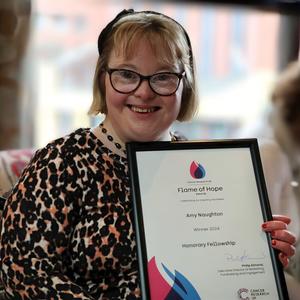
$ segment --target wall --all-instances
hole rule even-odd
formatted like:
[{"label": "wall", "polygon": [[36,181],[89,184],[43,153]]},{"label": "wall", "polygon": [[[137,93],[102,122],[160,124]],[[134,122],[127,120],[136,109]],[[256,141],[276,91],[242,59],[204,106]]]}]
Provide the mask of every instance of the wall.
[{"label": "wall", "polygon": [[0,3],[0,149],[18,148],[20,145],[21,120],[20,115],[20,92],[21,86],[20,81],[22,65],[22,58],[24,55],[28,38],[31,6],[31,0],[1,0]]}]

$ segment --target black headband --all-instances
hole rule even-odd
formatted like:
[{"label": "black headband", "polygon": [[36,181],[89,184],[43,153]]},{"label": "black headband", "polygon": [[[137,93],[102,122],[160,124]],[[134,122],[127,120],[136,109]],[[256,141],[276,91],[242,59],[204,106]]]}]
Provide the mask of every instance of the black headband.
[{"label": "black headband", "polygon": [[104,29],[101,32],[98,38],[98,51],[99,55],[101,55],[103,51],[105,43],[108,37],[108,36],[111,32],[115,23],[116,23],[123,17],[130,14],[141,13],[150,13],[152,14],[164,16],[166,18],[171,20],[180,26],[184,33],[186,41],[188,45],[189,49],[189,56],[190,56],[189,60],[192,71],[193,71],[193,56],[191,44],[190,39],[187,33],[181,24],[176,21],[170,17],[165,15],[164,14],[153,11],[146,11],[136,12],[132,9],[125,9],[118,13],[117,15],[112,21],[108,23]]}]

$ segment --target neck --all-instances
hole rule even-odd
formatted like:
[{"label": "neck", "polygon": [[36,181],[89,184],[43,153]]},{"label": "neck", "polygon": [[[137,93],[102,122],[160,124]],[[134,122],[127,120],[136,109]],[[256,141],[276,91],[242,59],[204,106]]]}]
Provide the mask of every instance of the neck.
[{"label": "neck", "polygon": [[[128,140],[125,139],[120,137],[120,136],[114,128],[112,123],[110,119],[109,118],[105,118],[103,122],[102,121],[103,126],[111,133],[109,134],[113,135],[115,141],[119,143],[121,146],[125,148],[125,143],[135,141],[135,140]],[[153,140],[154,141],[171,141],[172,135],[169,133],[171,132],[167,130],[160,135],[157,139]],[[139,142],[139,140],[136,140],[137,141],[135,142]]]},{"label": "neck", "polygon": [[104,128],[106,128],[109,133],[113,136],[115,142],[119,143],[122,147],[126,147],[125,146],[126,141],[123,141],[119,136],[115,130],[111,122],[108,118],[105,118],[103,122],[102,123]]},{"label": "neck", "polygon": [[120,156],[125,157],[126,157],[126,149],[125,144],[119,137],[116,133],[111,123],[107,119],[100,123],[98,127],[100,136],[103,136],[104,140],[105,140],[108,147],[109,148],[114,152]]}]

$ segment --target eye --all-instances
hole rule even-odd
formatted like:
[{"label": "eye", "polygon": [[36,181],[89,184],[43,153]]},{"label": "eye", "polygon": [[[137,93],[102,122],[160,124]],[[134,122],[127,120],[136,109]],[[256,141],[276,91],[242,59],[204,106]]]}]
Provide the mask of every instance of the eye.
[{"label": "eye", "polygon": [[125,69],[123,70],[119,70],[118,72],[119,76],[127,80],[134,80],[138,79],[138,78],[137,74],[129,70],[125,70]]},{"label": "eye", "polygon": [[162,73],[160,74],[156,74],[153,79],[155,81],[169,81],[172,76],[169,75],[171,74]]},{"label": "eye", "polygon": [[178,76],[177,78],[176,74],[170,73],[159,73],[152,77],[152,82],[155,83],[170,83],[177,82],[178,80]]}]

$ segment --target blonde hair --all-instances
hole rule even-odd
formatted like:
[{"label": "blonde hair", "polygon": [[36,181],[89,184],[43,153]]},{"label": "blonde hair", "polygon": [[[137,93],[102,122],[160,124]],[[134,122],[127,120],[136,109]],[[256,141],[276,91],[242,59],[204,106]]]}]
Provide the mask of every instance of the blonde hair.
[{"label": "blonde hair", "polygon": [[273,103],[281,103],[281,114],[283,118],[287,125],[299,124],[300,110],[300,61],[294,61],[289,64],[279,76],[272,92],[271,98]]},{"label": "blonde hair", "polygon": [[289,63],[285,70],[282,72],[278,78],[275,86],[272,93],[272,100],[275,101],[279,98],[286,97],[290,95],[295,93],[298,96],[300,92],[300,63],[299,61],[295,61],[290,63]]},{"label": "blonde hair", "polygon": [[122,54],[127,58],[133,55],[136,44],[142,39],[146,39],[154,52],[160,58],[162,63],[171,64],[178,63],[185,73],[183,80],[183,88],[181,106],[179,114],[177,118],[178,121],[186,121],[191,120],[196,113],[198,108],[198,103],[196,95],[196,90],[195,73],[192,52],[184,30],[179,24],[172,19],[162,14],[147,12],[139,12],[124,16],[115,23],[103,46],[103,50],[99,56],[96,66],[93,84],[93,101],[88,114],[95,115],[100,113],[107,114],[107,110],[105,94],[105,86],[101,84],[100,77],[103,72],[105,72],[112,50]]}]

